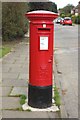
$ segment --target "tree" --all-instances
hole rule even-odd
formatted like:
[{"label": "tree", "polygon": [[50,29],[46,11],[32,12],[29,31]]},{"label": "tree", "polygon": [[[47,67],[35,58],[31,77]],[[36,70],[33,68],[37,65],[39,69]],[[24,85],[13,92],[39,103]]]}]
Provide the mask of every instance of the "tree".
[{"label": "tree", "polygon": [[46,10],[54,12],[58,13],[57,12],[57,5],[55,3],[51,2],[29,2],[30,11],[39,10]]},{"label": "tree", "polygon": [[70,4],[69,4],[63,8],[63,11],[66,13],[64,14],[68,14],[71,13],[71,9],[75,7],[74,6]]},{"label": "tree", "polygon": [[69,4],[67,5],[63,8],[58,10],[62,11],[61,12],[61,14],[64,13],[64,15],[68,16],[69,15],[70,17],[71,11],[74,7],[72,4]]}]

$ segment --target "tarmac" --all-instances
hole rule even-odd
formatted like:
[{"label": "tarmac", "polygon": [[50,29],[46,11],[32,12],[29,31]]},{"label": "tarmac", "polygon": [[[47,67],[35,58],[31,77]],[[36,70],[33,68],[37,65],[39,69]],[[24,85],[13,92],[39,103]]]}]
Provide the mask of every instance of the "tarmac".
[{"label": "tarmac", "polygon": [[80,105],[78,101],[78,78],[79,80],[78,75],[78,25],[68,26],[56,25],[55,23],[55,41],[54,41],[56,49],[55,50],[54,58],[55,60],[55,64],[56,66],[54,70],[55,71],[54,76],[55,74],[55,81],[57,85],[57,86],[59,89],[61,97],[61,118],[77,118],[79,117],[79,113],[78,108]]}]

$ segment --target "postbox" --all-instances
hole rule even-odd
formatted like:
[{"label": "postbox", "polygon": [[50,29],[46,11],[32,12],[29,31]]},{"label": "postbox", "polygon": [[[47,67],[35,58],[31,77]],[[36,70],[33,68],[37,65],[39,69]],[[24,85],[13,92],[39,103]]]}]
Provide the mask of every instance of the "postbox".
[{"label": "postbox", "polygon": [[28,94],[28,105],[29,105],[35,108],[46,108],[51,106],[52,104],[52,88],[53,82],[52,78],[53,72],[52,74],[53,66],[53,51],[54,41],[53,43],[54,37],[54,25],[53,20],[59,16],[55,13],[49,11],[39,10],[38,11],[34,11],[26,13],[25,16],[29,19],[30,23],[30,44],[29,49],[30,54],[29,63],[29,77]]}]

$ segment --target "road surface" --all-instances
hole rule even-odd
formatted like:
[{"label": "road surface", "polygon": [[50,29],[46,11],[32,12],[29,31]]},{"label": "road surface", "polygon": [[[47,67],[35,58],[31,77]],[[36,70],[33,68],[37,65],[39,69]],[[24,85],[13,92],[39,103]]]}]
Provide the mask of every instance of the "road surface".
[{"label": "road surface", "polygon": [[55,60],[57,71],[57,75],[55,75],[55,78],[59,88],[60,88],[62,99],[61,97],[62,102],[61,109],[61,113],[63,118],[78,118],[78,27],[77,25],[69,26],[64,26],[57,24],[55,24],[55,39],[54,44],[55,50],[54,54],[55,52]]}]

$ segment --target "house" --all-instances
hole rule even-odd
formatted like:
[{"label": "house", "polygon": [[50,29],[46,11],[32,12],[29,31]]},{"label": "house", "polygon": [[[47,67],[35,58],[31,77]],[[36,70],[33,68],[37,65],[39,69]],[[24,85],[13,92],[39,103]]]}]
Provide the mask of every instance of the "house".
[{"label": "house", "polygon": [[71,10],[71,14],[73,14],[74,16],[75,12],[75,7]]},{"label": "house", "polygon": [[72,9],[71,12],[72,15],[76,15],[76,16],[80,15],[80,1],[79,1],[77,6]]}]

